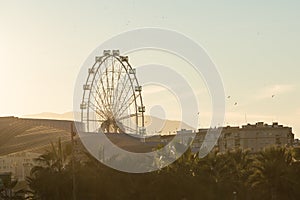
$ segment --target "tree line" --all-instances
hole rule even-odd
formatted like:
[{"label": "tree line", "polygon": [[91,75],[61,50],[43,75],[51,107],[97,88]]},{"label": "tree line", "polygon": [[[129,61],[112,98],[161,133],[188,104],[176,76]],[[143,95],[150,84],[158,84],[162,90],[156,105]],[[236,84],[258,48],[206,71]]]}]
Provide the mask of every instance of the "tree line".
[{"label": "tree line", "polygon": [[199,158],[197,154],[193,153],[189,150],[182,155],[179,159],[170,165],[158,171],[142,174],[132,174],[120,172],[105,166],[88,154],[84,162],[72,160],[72,147],[67,145],[63,146],[59,140],[56,145],[52,144],[52,149],[48,151],[37,159],[37,164],[31,171],[31,176],[27,178],[27,182],[30,189],[27,193],[27,199],[53,200],[84,199],[158,199],[183,199],[210,199],[214,200],[225,199],[237,199],[250,200],[254,199],[271,200],[300,199],[300,171],[299,152],[292,148],[276,147],[271,147],[255,154],[248,151],[239,149],[222,153],[216,151],[212,152],[203,158]]}]

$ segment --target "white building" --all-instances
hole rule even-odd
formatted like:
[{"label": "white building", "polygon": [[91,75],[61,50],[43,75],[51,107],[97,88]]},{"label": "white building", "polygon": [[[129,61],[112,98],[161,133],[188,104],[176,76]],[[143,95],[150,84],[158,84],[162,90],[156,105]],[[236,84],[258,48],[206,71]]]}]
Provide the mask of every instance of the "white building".
[{"label": "white building", "polygon": [[25,180],[27,176],[31,175],[30,174],[30,171],[35,164],[34,159],[40,156],[40,154],[36,153],[24,152],[20,152],[18,153],[10,154],[3,156],[0,157],[0,173],[11,172],[13,177],[21,181]]}]

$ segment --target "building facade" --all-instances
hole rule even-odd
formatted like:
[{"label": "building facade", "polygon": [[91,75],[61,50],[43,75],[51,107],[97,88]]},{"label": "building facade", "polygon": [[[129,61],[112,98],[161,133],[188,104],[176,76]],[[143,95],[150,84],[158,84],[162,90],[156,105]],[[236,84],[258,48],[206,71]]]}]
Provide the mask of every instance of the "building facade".
[{"label": "building facade", "polygon": [[35,159],[41,155],[37,153],[23,152],[19,153],[10,154],[3,156],[0,157],[0,173],[11,173],[14,178],[20,180],[18,181],[22,181],[26,179],[26,177],[30,175],[30,172],[32,168],[35,164]]},{"label": "building facade", "polygon": [[272,146],[292,146],[294,139],[294,135],[291,127],[286,127],[277,123],[273,123],[271,126],[262,122],[259,122],[253,125],[249,124],[240,127],[224,127],[221,135],[218,141],[218,148],[221,153],[228,150],[232,150],[240,148],[243,149],[247,149],[253,152],[257,152],[262,150],[265,148]]},{"label": "building facade", "polygon": [[[214,144],[214,148],[220,152],[225,152],[225,151],[238,149],[249,150],[252,152],[257,152],[262,150],[265,148],[273,146],[293,146],[294,142],[294,135],[292,132],[292,128],[281,125],[274,123],[271,125],[266,124],[262,122],[259,122],[253,125],[249,124],[238,127],[240,126],[232,127],[233,126],[222,127],[222,128],[220,137],[216,140],[216,144]],[[207,148],[203,147],[205,138],[207,134],[208,129],[199,129],[196,133],[196,135],[191,146],[193,152],[199,151],[200,148]],[[182,137],[189,132],[186,130],[176,132]]]}]

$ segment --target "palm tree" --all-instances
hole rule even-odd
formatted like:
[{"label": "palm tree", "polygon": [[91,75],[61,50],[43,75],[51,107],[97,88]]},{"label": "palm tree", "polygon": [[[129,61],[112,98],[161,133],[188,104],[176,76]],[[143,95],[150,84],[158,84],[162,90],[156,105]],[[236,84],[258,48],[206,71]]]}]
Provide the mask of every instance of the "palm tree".
[{"label": "palm tree", "polygon": [[0,199],[3,200],[20,200],[24,199],[25,191],[23,190],[14,191],[14,189],[18,182],[18,180],[13,180],[6,183],[4,183],[4,187],[2,188],[0,188]]},{"label": "palm tree", "polygon": [[40,156],[35,161],[39,164],[31,169],[31,177],[28,177],[27,180],[28,184],[32,191],[33,196],[38,199],[68,199],[71,194],[71,181],[72,181],[70,172],[69,167],[69,158],[71,153],[71,149],[67,146],[63,146],[59,138],[56,146],[51,141],[51,150]]},{"label": "palm tree", "polygon": [[248,199],[249,195],[249,190],[248,179],[250,175],[251,175],[253,171],[251,167],[254,159],[254,156],[250,154],[251,153],[247,150],[237,149],[233,151],[229,151],[225,154],[230,160],[230,162],[228,162],[228,167],[230,170],[230,175],[231,179],[233,188],[232,194],[234,194],[240,199]]},{"label": "palm tree", "polygon": [[292,155],[290,150],[286,148],[278,147],[271,147],[261,152],[257,155],[256,160],[253,166],[255,170],[253,174],[250,177],[250,181],[251,185],[254,190],[258,191],[260,198],[273,200],[280,199],[295,199],[294,192],[294,184],[292,167],[293,161]]}]

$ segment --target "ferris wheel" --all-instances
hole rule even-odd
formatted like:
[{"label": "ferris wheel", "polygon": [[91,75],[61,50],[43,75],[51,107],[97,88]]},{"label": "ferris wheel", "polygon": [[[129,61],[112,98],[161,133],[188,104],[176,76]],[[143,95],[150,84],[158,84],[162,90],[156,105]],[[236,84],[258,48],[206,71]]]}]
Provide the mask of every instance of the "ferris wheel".
[{"label": "ferris wheel", "polygon": [[136,70],[128,63],[128,56],[121,56],[119,50],[104,50],[103,55],[95,58],[95,62],[88,70],[88,75],[85,83],[83,86],[83,94],[82,101],[80,105],[81,113],[81,121],[85,126],[85,131],[90,132],[115,133],[120,133],[133,134],[141,136],[145,135],[144,120],[145,105],[143,105],[142,92],[142,86],[140,86],[137,79]]}]

